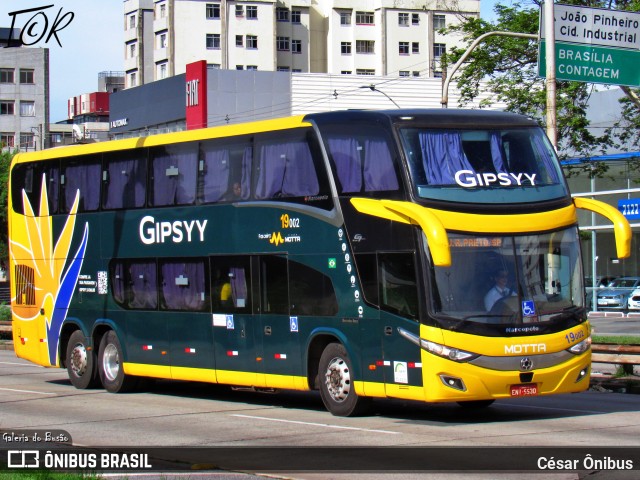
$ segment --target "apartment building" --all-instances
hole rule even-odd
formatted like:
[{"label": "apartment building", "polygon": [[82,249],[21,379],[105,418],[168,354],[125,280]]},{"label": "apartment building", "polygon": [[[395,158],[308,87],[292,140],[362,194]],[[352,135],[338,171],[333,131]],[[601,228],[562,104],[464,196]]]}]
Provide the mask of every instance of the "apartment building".
[{"label": "apartment building", "polygon": [[439,29],[458,22],[464,17],[479,16],[479,0],[437,1],[401,0],[124,0],[126,89],[183,73],[187,64],[201,60],[214,67],[224,69],[282,71],[306,73],[417,76],[437,77],[441,74],[439,60],[445,50],[459,42],[459,38],[440,34]]},{"label": "apartment building", "polygon": [[[5,40],[0,43],[0,144],[1,148],[13,149],[17,148],[22,151],[46,149],[48,141],[49,103],[49,52],[47,48],[30,48],[22,46],[19,41],[12,41],[11,46],[5,49],[9,28],[4,28],[0,34],[0,38]],[[14,32],[14,37],[19,39],[19,33]]]}]

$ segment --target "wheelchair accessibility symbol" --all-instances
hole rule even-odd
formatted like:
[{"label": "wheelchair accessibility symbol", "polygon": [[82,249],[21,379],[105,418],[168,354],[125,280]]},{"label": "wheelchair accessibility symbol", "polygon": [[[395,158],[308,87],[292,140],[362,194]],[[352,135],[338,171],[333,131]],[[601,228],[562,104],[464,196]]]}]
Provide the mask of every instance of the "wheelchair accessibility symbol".
[{"label": "wheelchair accessibility symbol", "polygon": [[524,317],[528,317],[535,316],[535,305],[533,301],[531,300],[525,300],[527,301],[522,301],[522,314]]}]

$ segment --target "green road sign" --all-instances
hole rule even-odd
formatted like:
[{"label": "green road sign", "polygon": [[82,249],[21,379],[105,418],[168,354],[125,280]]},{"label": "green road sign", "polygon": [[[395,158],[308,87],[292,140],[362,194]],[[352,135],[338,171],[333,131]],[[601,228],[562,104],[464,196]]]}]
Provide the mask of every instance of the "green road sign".
[{"label": "green road sign", "polygon": [[[640,87],[640,51],[635,50],[580,44],[575,44],[555,41],[556,67],[556,79],[565,80]],[[545,39],[539,42],[539,53],[538,72],[540,77],[546,77]]]}]

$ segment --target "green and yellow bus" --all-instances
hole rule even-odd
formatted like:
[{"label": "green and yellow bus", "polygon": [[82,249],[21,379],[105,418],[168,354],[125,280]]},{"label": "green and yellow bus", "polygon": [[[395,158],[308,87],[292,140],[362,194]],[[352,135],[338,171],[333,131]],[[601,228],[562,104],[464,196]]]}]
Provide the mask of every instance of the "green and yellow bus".
[{"label": "green and yellow bus", "polygon": [[17,356],[45,366],[66,368],[72,384],[81,389],[100,385],[111,393],[132,390],[144,377],[208,382],[259,389],[318,390],[330,413],[345,416],[363,413],[370,399],[386,397],[484,407],[496,399],[583,391],[589,384],[591,356],[576,208],[586,208],[612,219],[620,258],[629,256],[631,228],[615,208],[590,199],[572,199],[552,146],[533,120],[503,112],[452,110],[398,110],[330,112],[18,154],[11,163],[9,216],[13,337]]}]

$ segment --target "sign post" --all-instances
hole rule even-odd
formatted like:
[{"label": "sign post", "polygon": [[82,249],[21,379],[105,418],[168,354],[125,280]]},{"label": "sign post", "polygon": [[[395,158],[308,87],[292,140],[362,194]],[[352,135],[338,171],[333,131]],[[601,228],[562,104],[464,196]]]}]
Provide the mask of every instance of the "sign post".
[{"label": "sign post", "polygon": [[[640,86],[640,13],[591,8],[569,5],[555,4],[554,24],[556,63],[556,79],[638,87]],[[539,76],[546,76],[545,48],[547,35],[542,29],[539,50]],[[545,11],[541,9],[541,25],[544,25]]]}]

